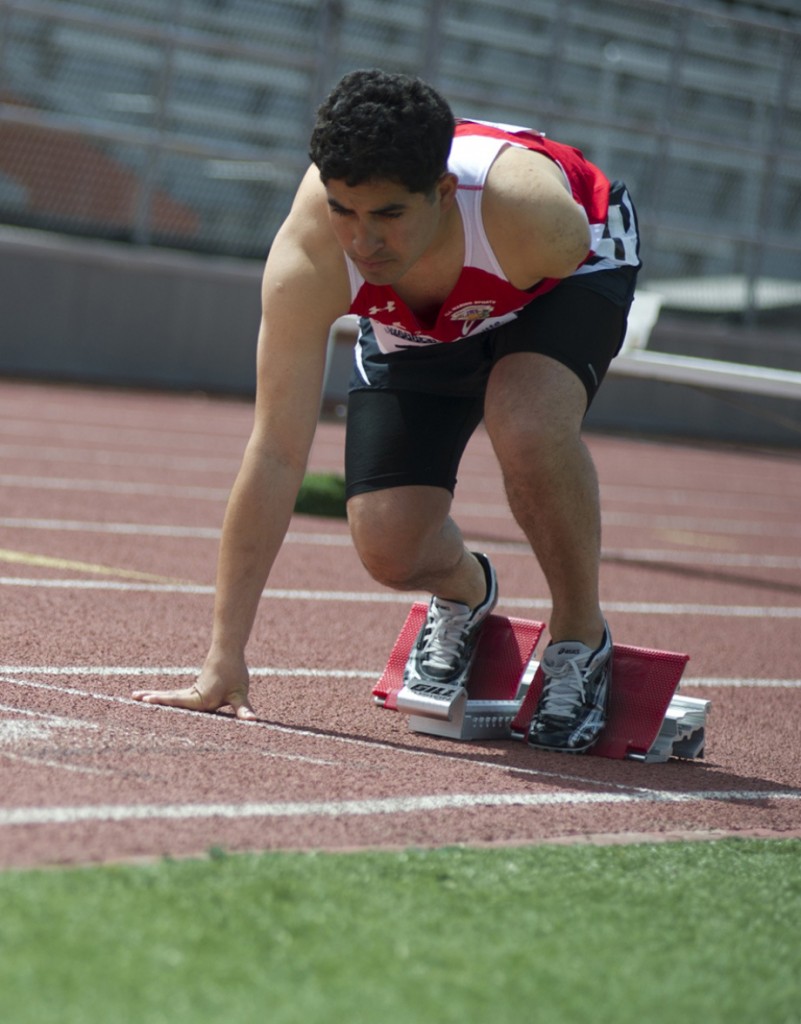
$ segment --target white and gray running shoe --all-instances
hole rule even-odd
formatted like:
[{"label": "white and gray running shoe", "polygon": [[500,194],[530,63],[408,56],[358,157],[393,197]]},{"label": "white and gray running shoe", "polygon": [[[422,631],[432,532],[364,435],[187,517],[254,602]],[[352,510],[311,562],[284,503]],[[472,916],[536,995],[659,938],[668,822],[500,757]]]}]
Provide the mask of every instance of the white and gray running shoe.
[{"label": "white and gray running shoe", "polygon": [[404,685],[413,690],[423,687],[429,694],[441,690],[444,695],[459,687],[466,687],[476,652],[481,628],[497,603],[498,591],[495,571],[486,556],[476,552],[475,556],[483,568],[487,586],[486,598],[474,610],[465,604],[433,596],[430,602],[426,619],[411,650],[404,672]]},{"label": "white and gray running shoe", "polygon": [[606,723],[609,691],[611,678],[613,646],[609,628],[606,624],[601,646],[594,650],[579,642],[552,643],[546,648],[541,664],[544,676],[543,689],[526,739],[531,747],[558,752],[583,753],[590,749],[597,741]]}]

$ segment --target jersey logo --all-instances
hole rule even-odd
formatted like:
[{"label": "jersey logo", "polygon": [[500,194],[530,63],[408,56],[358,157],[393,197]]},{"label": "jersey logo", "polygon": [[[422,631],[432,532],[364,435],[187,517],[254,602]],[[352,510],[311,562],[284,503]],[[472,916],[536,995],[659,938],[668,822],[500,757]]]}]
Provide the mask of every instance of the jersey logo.
[{"label": "jersey logo", "polygon": [[437,344],[438,340],[429,336],[410,332],[403,328],[403,324],[393,324],[395,325],[374,324],[374,332],[380,329],[388,335],[408,344],[400,347],[407,347],[412,344],[417,345],[426,345]]},{"label": "jersey logo", "polygon": [[476,323],[484,320],[491,316],[495,307],[495,301],[463,303],[449,311],[448,317],[451,321],[462,321],[462,335],[467,336],[471,331],[472,326]]},{"label": "jersey logo", "polygon": [[394,300],[389,300],[385,306],[374,306],[370,307],[368,314],[371,318],[382,312],[386,312],[390,313],[394,312],[396,308],[396,304]]}]

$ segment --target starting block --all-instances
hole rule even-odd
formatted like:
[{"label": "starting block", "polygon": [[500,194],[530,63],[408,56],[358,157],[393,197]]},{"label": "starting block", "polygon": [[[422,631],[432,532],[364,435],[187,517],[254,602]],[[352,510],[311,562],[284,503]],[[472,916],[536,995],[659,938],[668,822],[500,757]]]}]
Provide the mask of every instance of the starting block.
[{"label": "starting block", "polygon": [[373,693],[376,703],[387,709],[399,711],[408,714],[410,730],[461,740],[511,738],[511,722],[518,714],[529,684],[523,675],[544,629],[543,623],[490,615],[483,627],[471,675],[469,693],[463,688],[445,688],[445,693],[437,693],[434,686],[428,691],[413,691],[403,685],[403,675],[410,651],[426,618],[427,605],[419,602],[414,604],[394,646],[383,674]]},{"label": "starting block", "polygon": [[[468,688],[409,688],[403,685],[404,666],[427,614],[427,605],[419,602],[414,604],[391,652],[385,671],[373,691],[374,701],[381,707],[407,714],[409,730],[459,740],[494,739],[524,740],[542,690],[542,671],[533,655],[545,627],[543,623],[495,615],[489,616],[482,631]],[[675,694],[689,656],[615,644],[608,721],[602,734],[589,755],[653,762],[667,761],[670,757],[703,758],[706,720],[710,702]]]}]

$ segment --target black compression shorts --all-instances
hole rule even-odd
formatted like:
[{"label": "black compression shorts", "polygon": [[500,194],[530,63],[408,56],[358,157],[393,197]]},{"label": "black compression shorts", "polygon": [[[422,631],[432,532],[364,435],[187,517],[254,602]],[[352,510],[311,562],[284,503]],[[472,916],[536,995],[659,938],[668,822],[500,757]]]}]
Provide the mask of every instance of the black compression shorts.
[{"label": "black compression shorts", "polygon": [[383,355],[371,341],[369,321],[362,321],[362,363],[371,384],[354,368],[349,389],[345,459],[347,496],[403,485],[432,485],[454,491],[458,466],[469,438],[482,419],[484,394],[492,366],[505,355],[518,352],[537,352],[557,360],[577,374],[586,389],[588,407],[623,339],[638,270],[625,267],[570,277],[525,307],[516,319],[497,328],[460,341],[421,349]]}]

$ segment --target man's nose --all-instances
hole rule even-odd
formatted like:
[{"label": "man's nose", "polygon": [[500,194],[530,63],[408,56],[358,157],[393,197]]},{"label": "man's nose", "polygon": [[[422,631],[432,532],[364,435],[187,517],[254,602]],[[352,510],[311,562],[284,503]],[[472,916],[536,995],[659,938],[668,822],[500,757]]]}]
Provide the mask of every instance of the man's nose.
[{"label": "man's nose", "polygon": [[364,224],[357,224],[354,228],[352,241],[354,254],[364,258],[374,255],[382,247],[383,241],[379,233],[368,225]]}]

